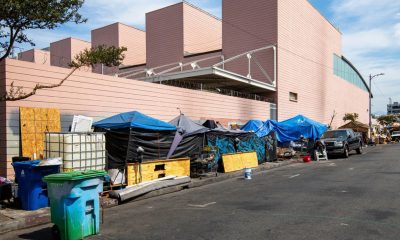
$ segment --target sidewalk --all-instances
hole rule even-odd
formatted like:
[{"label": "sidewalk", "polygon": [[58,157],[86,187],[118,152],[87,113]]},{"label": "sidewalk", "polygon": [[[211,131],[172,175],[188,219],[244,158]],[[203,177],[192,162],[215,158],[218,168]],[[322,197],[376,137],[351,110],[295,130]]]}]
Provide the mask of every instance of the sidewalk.
[{"label": "sidewalk", "polygon": [[[0,210],[0,233],[3,233],[25,228],[46,224],[50,222],[50,213],[49,208],[44,208],[39,210],[31,211],[8,209]],[[183,190],[189,188],[194,188],[203,186],[243,176],[243,171],[236,171],[238,172],[226,173],[218,173],[218,176],[199,179],[192,179],[190,183],[176,186],[169,187],[147,193],[130,201],[137,201]],[[298,160],[287,160],[271,163],[264,163],[253,169],[253,173],[265,171],[299,162]],[[117,201],[111,199],[106,201],[105,208],[112,207],[118,205]]]}]

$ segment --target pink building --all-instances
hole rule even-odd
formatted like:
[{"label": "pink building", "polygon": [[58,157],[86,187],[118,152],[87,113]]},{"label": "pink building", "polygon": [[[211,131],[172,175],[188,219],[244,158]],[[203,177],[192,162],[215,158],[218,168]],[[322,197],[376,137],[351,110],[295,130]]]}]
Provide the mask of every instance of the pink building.
[{"label": "pink building", "polygon": [[51,65],[53,66],[57,66],[67,68],[69,68],[69,63],[73,60],[76,55],[86,49],[90,49],[91,45],[91,43],[86,41],[70,37],[65,39],[50,43]]},{"label": "pink building", "polygon": [[[13,172],[10,163],[12,157],[20,154],[19,107],[47,107],[60,109],[62,130],[67,131],[73,116],[79,114],[93,117],[97,120],[118,113],[137,110],[166,121],[170,120],[178,114],[178,108],[194,120],[215,119],[226,125],[230,122],[245,122],[251,119],[272,119],[283,120],[301,114],[318,121],[336,128],[344,124],[342,119],[345,113],[358,113],[360,122],[368,123],[368,86],[358,71],[342,54],[342,34],[306,0],[291,1],[287,0],[222,0],[222,21],[198,8],[184,2],[172,5],[146,14],[146,32],[118,23],[113,24],[92,31],[92,46],[102,44],[128,47],[125,60],[120,69],[103,69],[103,75],[84,71],[77,71],[60,88],[39,90],[37,94],[25,100],[13,102],[0,102],[0,175],[12,176]],[[63,68],[44,65],[37,61],[32,63],[8,59],[0,63],[0,94],[8,90],[12,82],[28,91],[37,83],[50,84],[59,82],[70,70]],[[67,39],[52,44],[51,56],[68,56],[71,60],[75,40]],[[32,55],[25,57],[21,54],[21,59],[37,59]],[[52,65],[65,66],[58,61],[54,62],[52,57]],[[102,68],[96,68],[94,72],[100,73]],[[116,73],[119,77],[109,76]]]},{"label": "pink building", "polygon": [[19,53],[18,55],[18,59],[24,61],[33,62],[39,64],[50,65],[50,53],[48,50],[38,49],[32,49]]},{"label": "pink building", "polygon": [[221,20],[199,8],[184,2],[181,2],[146,14],[147,69],[173,63],[182,62],[185,56],[189,56],[195,54],[208,52],[217,50],[221,50],[222,44],[222,24]]},{"label": "pink building", "polygon": [[[117,22],[113,24],[96,29],[91,31],[91,36],[92,46],[104,45],[111,46],[122,47],[126,47],[125,58],[121,67],[141,65],[146,63],[146,34],[144,31],[122,23]],[[97,66],[93,71],[97,73],[112,74],[117,73],[118,69],[107,68],[103,68],[103,71],[101,66]]]}]

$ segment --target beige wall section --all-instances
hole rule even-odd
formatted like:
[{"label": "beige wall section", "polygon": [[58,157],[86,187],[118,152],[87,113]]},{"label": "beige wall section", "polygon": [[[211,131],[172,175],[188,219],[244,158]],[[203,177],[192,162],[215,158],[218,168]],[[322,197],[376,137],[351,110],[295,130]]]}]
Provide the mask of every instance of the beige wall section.
[{"label": "beige wall section", "polygon": [[161,66],[168,64],[182,62],[185,55],[189,55],[222,49],[222,22],[218,19],[205,11],[186,3],[178,3],[146,14],[146,19],[147,63],[147,67],[150,68]]},{"label": "beige wall section", "polygon": [[[238,0],[222,0],[222,17],[223,21],[222,30],[222,35],[223,39],[222,44],[224,57],[227,59],[246,52],[252,50],[272,45],[276,45],[277,41],[277,0],[248,0],[244,1]],[[274,72],[274,62],[273,49],[253,54],[253,59],[257,59],[259,63],[272,79]],[[248,59],[244,56],[225,65],[226,69],[245,76],[249,73],[248,68]],[[254,61],[252,61],[251,70],[251,77],[262,82],[272,83],[263,73]]]},{"label": "beige wall section", "polygon": [[[239,121],[244,122],[250,119],[268,119],[270,114],[269,103],[180,88],[91,73],[78,71],[59,88],[43,90],[38,91],[36,95],[25,100],[14,102],[7,102],[6,112],[6,127],[0,128],[0,132],[6,129],[7,135],[6,141],[7,149],[7,174],[12,175],[10,161],[11,157],[19,153],[19,131],[18,110],[19,106],[30,107],[36,107],[59,108],[61,113],[61,125],[65,132],[71,123],[74,113],[93,117],[97,120],[122,112],[137,110],[156,118],[168,121],[179,115],[178,107],[188,116],[195,120],[212,118],[225,123],[232,121]],[[8,59],[6,60],[7,86],[13,80],[16,86],[24,86],[27,91],[37,83],[49,84],[57,82],[67,74],[70,70],[62,68],[42,65]],[[4,155],[0,162],[5,165]]]},{"label": "beige wall section", "polygon": [[47,65],[50,65],[50,52],[45,50],[37,49],[32,49],[19,53],[18,55],[18,59],[22,61],[34,62],[35,63]]},{"label": "beige wall section", "polygon": [[[328,124],[334,111],[337,113],[332,126],[337,127],[343,124],[342,118],[345,112],[356,112],[360,114],[360,121],[367,123],[368,113],[368,93],[333,74],[333,54],[341,55],[341,33],[336,29],[306,0],[278,0],[278,42],[279,46],[278,53],[278,119],[283,120],[292,117],[297,113],[301,113],[318,121]],[[298,93],[298,102],[289,101],[289,92]]]},{"label": "beige wall section", "polygon": [[67,38],[65,39],[50,43],[51,65],[53,66],[57,66],[66,68],[70,68],[69,63],[74,59],[75,55],[79,53],[85,49],[91,47],[91,43],[86,41],[74,38]]},{"label": "beige wall section", "polygon": [[118,28],[119,26],[119,46],[127,47],[128,50],[125,54],[125,58],[122,64],[128,66],[131,65],[135,65],[142,64],[146,63],[146,35],[145,31],[123,24],[119,23]]},{"label": "beige wall section", "polygon": [[152,12],[146,13],[146,43],[147,67],[151,68],[177,62],[181,62],[183,58],[184,45],[183,36],[184,29],[183,24],[183,8],[182,10],[183,3],[178,3]]},{"label": "beige wall section", "polygon": [[[122,23],[117,22],[91,31],[91,36],[92,46],[105,45],[109,46],[122,47],[127,47],[127,51],[125,53],[125,58],[121,64],[125,66],[143,64],[146,62],[146,33],[142,30],[132,27]],[[103,70],[103,74],[112,75],[118,72],[118,68],[109,68],[105,67]],[[93,71],[97,73],[101,73],[101,66],[97,66]]]},{"label": "beige wall section", "polygon": [[184,3],[183,5],[184,41],[184,55],[188,55],[216,50],[222,49],[222,21],[208,13],[198,8],[188,4]]}]

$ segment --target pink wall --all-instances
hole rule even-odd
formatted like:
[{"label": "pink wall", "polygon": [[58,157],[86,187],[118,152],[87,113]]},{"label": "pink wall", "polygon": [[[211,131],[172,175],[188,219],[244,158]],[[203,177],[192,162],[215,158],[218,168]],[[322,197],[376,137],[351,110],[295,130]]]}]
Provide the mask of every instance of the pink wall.
[{"label": "pink wall", "polygon": [[[125,58],[122,64],[127,66],[132,65],[142,64],[146,62],[146,33],[139,29],[118,22],[91,31],[91,36],[92,46],[104,45],[120,47],[127,47],[127,51],[125,53]],[[104,74],[112,74],[117,73],[117,68],[107,68],[103,68]],[[97,66],[93,71],[97,73],[101,73],[101,67]]]},{"label": "pink wall", "polygon": [[50,52],[48,51],[43,50],[39,49],[30,49],[32,50],[25,51],[18,54],[18,59],[24,61],[32,62],[37,63],[39,64],[50,65]]},{"label": "pink wall", "polygon": [[[341,34],[306,0],[300,0],[294,1],[284,0],[278,2],[278,117],[279,121],[289,118],[299,113],[303,114],[321,122],[329,123],[334,109],[337,113],[332,126],[337,127],[343,124],[342,118],[345,112],[356,112],[360,114],[360,121],[367,123],[368,93],[338,77],[333,75],[333,53],[341,55]],[[289,102],[289,92],[298,93],[298,102]]]},{"label": "pink wall", "polygon": [[[223,53],[226,59],[248,51],[277,44],[277,0],[248,0],[244,1],[238,0],[222,0],[222,20],[223,18],[222,32],[223,42],[222,40]],[[268,75],[272,77],[274,72],[273,65],[273,50],[268,50],[254,55],[262,67],[267,71]],[[226,69],[245,76],[248,74],[248,62],[246,56],[225,65]],[[251,74],[253,79],[265,82],[271,82],[262,73],[253,61]]]},{"label": "pink wall", "polygon": [[[257,101],[174,87],[91,73],[90,72],[78,71],[59,88],[38,91],[36,95],[25,100],[14,102],[7,102],[7,106],[1,109],[7,120],[0,122],[0,133],[7,131],[6,139],[1,135],[0,143],[6,141],[7,149],[7,158],[1,157],[0,162],[3,167],[0,171],[0,175],[7,171],[8,176],[12,174],[10,162],[11,157],[17,155],[19,151],[19,106],[59,108],[61,113],[61,124],[64,131],[68,129],[74,114],[79,114],[93,117],[97,120],[122,112],[137,110],[154,117],[167,121],[172,120],[178,113],[177,106],[188,116],[195,120],[211,118],[226,123],[230,121],[239,121],[244,122],[250,119],[269,119],[269,103]],[[7,87],[13,79],[16,86],[23,86],[27,91],[37,83],[49,84],[57,82],[67,74],[70,70],[62,68],[42,65],[8,59],[6,59],[6,81]],[[0,85],[4,80],[4,71],[0,76]],[[7,159],[7,168],[4,167]]]},{"label": "pink wall", "polygon": [[200,53],[217,50],[221,49],[222,43],[222,25],[221,21],[204,11],[186,3],[178,3],[146,14],[147,50],[147,67],[150,68],[183,61],[185,55],[195,54]]},{"label": "pink wall", "polygon": [[83,40],[72,38],[67,38],[65,39],[50,43],[51,65],[53,66],[57,66],[67,68],[69,68],[69,63],[73,60],[76,55],[85,49],[91,47],[91,43]]},{"label": "pink wall", "polygon": [[184,31],[184,54],[187,55],[211,51],[218,50],[222,48],[222,21],[204,11],[191,5],[185,3],[182,4],[184,13],[183,17]]},{"label": "pink wall", "polygon": [[147,67],[151,68],[168,64],[182,61],[184,48],[183,33],[184,30],[182,18],[183,19],[182,3],[178,3],[152,12],[146,13],[146,41]]}]

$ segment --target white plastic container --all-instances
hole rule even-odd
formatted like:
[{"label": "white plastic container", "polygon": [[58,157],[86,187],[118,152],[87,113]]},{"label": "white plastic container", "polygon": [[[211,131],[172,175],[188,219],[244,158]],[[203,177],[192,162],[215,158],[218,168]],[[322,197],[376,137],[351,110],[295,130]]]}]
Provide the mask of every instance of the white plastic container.
[{"label": "white plastic container", "polygon": [[105,161],[106,157],[105,134],[96,132],[94,133],[69,133],[45,133],[45,154],[47,158],[61,157],[63,160],[63,171],[73,171],[96,170],[104,170],[106,162]]}]

